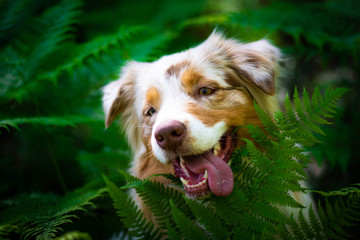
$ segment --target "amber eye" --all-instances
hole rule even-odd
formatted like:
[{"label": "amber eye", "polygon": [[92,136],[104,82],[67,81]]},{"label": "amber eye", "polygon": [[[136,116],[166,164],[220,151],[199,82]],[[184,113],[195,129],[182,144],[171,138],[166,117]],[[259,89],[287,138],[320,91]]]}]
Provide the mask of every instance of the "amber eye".
[{"label": "amber eye", "polygon": [[148,109],[146,113],[147,116],[151,116],[156,113],[156,110],[152,107]]},{"label": "amber eye", "polygon": [[199,89],[199,94],[202,95],[209,95],[213,93],[215,91],[212,89],[207,87],[203,87]]}]

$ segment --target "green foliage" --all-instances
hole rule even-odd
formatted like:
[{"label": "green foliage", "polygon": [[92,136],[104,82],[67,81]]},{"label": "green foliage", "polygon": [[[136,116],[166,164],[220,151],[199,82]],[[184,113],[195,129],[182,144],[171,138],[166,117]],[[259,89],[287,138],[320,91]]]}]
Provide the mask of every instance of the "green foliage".
[{"label": "green foliage", "polygon": [[158,229],[154,231],[154,226],[152,223],[145,220],[141,210],[139,210],[135,203],[127,194],[122,192],[121,190],[117,188],[115,184],[110,181],[105,177],[104,177],[107,187],[109,191],[110,195],[114,201],[114,206],[117,210],[117,214],[121,217],[126,227],[129,228],[129,232],[134,236],[140,239],[161,239],[161,234]]},{"label": "green foliage", "polygon": [[85,211],[90,207],[94,207],[94,205],[91,201],[101,196],[105,189],[93,190],[87,188],[83,188],[70,193],[64,197],[57,196],[53,194],[45,194],[37,193],[20,195],[14,199],[10,199],[4,202],[1,207],[6,209],[0,212],[0,236],[6,236],[9,229],[21,235],[23,239],[30,239],[35,236],[37,240],[45,239],[53,239],[56,235],[56,233],[62,230],[61,225],[72,222],[72,219],[76,218],[75,212],[80,211]]},{"label": "green foliage", "polygon": [[[359,61],[359,3],[353,0],[333,0],[313,2],[271,1],[267,5],[262,1],[162,0],[110,1],[52,0],[0,0],[0,210],[0,239],[47,238],[109,239],[115,235],[122,239],[128,239],[128,232],[113,211],[109,197],[100,194],[104,186],[103,173],[118,185],[124,185],[124,180],[118,176],[118,169],[128,169],[131,156],[126,140],[115,125],[104,131],[103,114],[101,107],[101,87],[118,77],[120,68],[127,60],[151,61],[162,55],[182,50],[204,40],[215,27],[225,30],[229,37],[236,37],[243,41],[254,41],[265,36],[271,39],[290,57],[292,75],[286,76],[287,88],[290,92],[296,87],[319,85],[320,90],[337,85],[353,88],[337,111],[334,125],[321,128],[326,137],[317,128],[316,115],[304,105],[293,109],[295,117],[304,116],[310,118],[293,123],[303,129],[306,139],[288,131],[293,127],[288,121],[290,112],[278,117],[278,124],[271,125],[271,120],[264,112],[258,111],[268,133],[274,133],[271,142],[261,128],[246,126],[260,145],[274,145],[274,150],[283,145],[294,158],[306,162],[302,147],[292,145],[297,141],[304,141],[302,146],[316,139],[324,143],[309,148],[319,161],[328,160],[334,169],[339,165],[350,174],[345,178],[337,172],[330,172],[330,177],[324,179],[326,185],[318,188],[322,190],[345,184],[340,179],[350,179],[351,184],[358,175],[354,159],[359,159],[359,95]],[[156,183],[127,177],[128,184],[124,188],[134,187],[156,214],[161,230],[166,231],[170,239],[187,236],[183,228],[178,227],[179,219],[190,219],[189,226],[201,236],[199,229],[205,228],[208,238],[218,239],[224,236],[258,236],[274,230],[267,226],[275,219],[278,225],[286,219],[270,206],[270,202],[295,205],[280,189],[273,190],[282,195],[280,200],[273,199],[271,194],[265,190],[265,186],[275,181],[243,159],[254,157],[259,158],[258,167],[270,170],[273,165],[282,171],[296,173],[291,180],[281,182],[290,190],[302,190],[294,181],[304,178],[302,165],[294,163],[287,169],[281,165],[288,156],[276,153],[280,161],[275,161],[269,153],[258,152],[251,141],[246,148],[236,151],[232,164],[238,184],[230,199],[208,199],[198,203],[184,198],[180,193]],[[234,215],[233,208],[245,211],[247,203],[257,217],[245,219],[233,228],[237,215],[232,220],[226,218],[227,214]],[[248,193],[247,184],[266,192],[259,194],[254,191]],[[328,79],[321,78],[321,73],[336,72]],[[172,176],[166,176],[177,184],[181,183]],[[277,145],[276,140],[291,136]],[[270,197],[266,203],[262,202],[262,197]],[[238,198],[243,199],[243,204],[236,202]],[[252,197],[259,199],[252,204]]]},{"label": "green foliage", "polygon": [[[123,189],[133,188],[143,200],[144,204],[152,210],[161,230],[168,232],[168,239],[249,239],[272,238],[277,235],[284,239],[305,239],[309,238],[324,239],[343,239],[352,235],[341,229],[357,223],[360,219],[358,212],[359,193],[358,188],[349,188],[326,194],[340,196],[348,193],[352,194],[345,204],[341,199],[337,199],[333,205],[326,198],[325,207],[318,203],[318,216],[312,208],[302,210],[303,206],[290,196],[288,192],[307,192],[298,182],[307,180],[303,169],[306,165],[307,159],[299,142],[310,146],[319,142],[314,134],[322,133],[319,124],[330,124],[326,119],[333,115],[336,101],[349,90],[344,88],[327,90],[323,97],[317,88],[311,98],[304,89],[302,101],[296,90],[292,104],[288,96],[285,100],[285,112],[275,112],[275,123],[259,106],[254,106],[263,124],[263,128],[251,125],[245,126],[253,139],[243,139],[246,143],[244,148],[235,152],[232,157],[231,164],[235,179],[234,190],[228,197],[211,196],[197,201],[188,199],[177,190],[149,180],[140,180],[122,172],[128,183]],[[136,212],[136,224],[128,222],[130,218],[129,197],[118,188],[108,184],[108,188],[119,212],[119,217],[126,217],[126,225],[132,229],[137,229],[132,233],[136,236],[143,236],[142,229],[138,229],[140,213]],[[288,216],[281,211],[281,207],[290,207],[299,211],[297,216]],[[308,218],[303,215],[306,210]],[[182,188],[178,183],[176,188]]]},{"label": "green foliage", "polygon": [[[303,210],[300,213],[298,222],[294,220],[293,215],[291,218],[291,224],[286,228],[282,226],[279,233],[286,239],[292,239],[293,235],[298,236],[303,236],[303,239],[348,239],[352,237],[346,230],[346,227],[356,226],[360,220],[359,212],[360,206],[360,189],[357,187],[352,187],[346,188],[337,191],[325,192],[317,191],[325,197],[325,204],[318,203],[318,210],[316,215],[312,207],[308,209],[309,220],[304,219]],[[329,201],[329,197],[338,197],[331,204]],[[348,195],[346,199],[343,198],[344,195]]]},{"label": "green foliage", "polygon": [[78,231],[71,231],[73,232],[69,232],[61,236],[56,238],[56,240],[92,240],[92,238],[88,235],[90,234],[80,232]]},{"label": "green foliage", "polygon": [[[292,138],[296,142],[301,143],[302,145],[311,147],[314,143],[318,143],[319,141],[314,135],[313,133],[321,134],[324,135],[324,132],[316,125],[321,124],[330,124],[325,118],[333,117],[334,111],[333,109],[336,105],[336,101],[349,90],[345,88],[329,89],[325,92],[324,98],[322,97],[318,88],[315,88],[311,102],[308,94],[305,89],[303,92],[303,102],[300,98],[296,88],[295,90],[294,97],[294,104],[292,104],[288,96],[285,98],[284,103],[286,111],[285,113],[287,120],[285,120],[285,126],[284,130],[290,133],[288,137]],[[284,122],[284,116],[281,116],[281,112],[274,116]]]},{"label": "green foliage", "polygon": [[[102,204],[106,201],[99,197],[103,189],[102,173],[114,177],[117,183],[121,182],[116,176],[117,170],[127,168],[130,158],[130,153],[125,138],[118,133],[115,126],[104,132],[103,114],[101,108],[101,87],[118,77],[120,67],[127,59],[147,60],[153,58],[161,45],[172,39],[173,35],[167,32],[155,32],[145,25],[123,25],[121,19],[116,22],[117,27],[113,31],[84,38],[83,32],[86,17],[98,15],[83,14],[88,2],[64,0],[60,1],[38,1],[17,0],[1,2],[0,7],[1,16],[0,23],[0,102],[1,106],[0,121],[2,159],[0,163],[1,169],[0,199],[15,199],[0,201],[0,210],[1,220],[0,238],[24,238],[53,239],[63,230],[71,232],[71,226],[82,226],[71,220],[78,216],[83,216],[80,210],[92,199],[103,209],[92,213],[100,219],[105,215],[113,216],[111,210]],[[110,238],[114,231],[123,231],[120,221],[105,219],[108,225],[100,227],[104,230],[110,228],[108,232],[92,230],[90,226],[83,232],[89,232],[94,239],[103,238]],[[84,216],[89,225],[99,227],[90,213]],[[8,205],[10,201],[15,201],[12,208]],[[76,202],[76,196],[81,202]]]},{"label": "green foliage", "polygon": [[9,127],[13,127],[20,130],[19,125],[26,124],[42,125],[46,126],[50,125],[51,126],[58,126],[63,127],[68,126],[75,127],[77,123],[78,124],[85,123],[93,121],[100,121],[98,120],[82,116],[64,116],[60,117],[56,116],[53,116],[49,117],[41,117],[23,118],[7,119],[0,121],[0,127],[7,129],[5,130],[9,130]]}]

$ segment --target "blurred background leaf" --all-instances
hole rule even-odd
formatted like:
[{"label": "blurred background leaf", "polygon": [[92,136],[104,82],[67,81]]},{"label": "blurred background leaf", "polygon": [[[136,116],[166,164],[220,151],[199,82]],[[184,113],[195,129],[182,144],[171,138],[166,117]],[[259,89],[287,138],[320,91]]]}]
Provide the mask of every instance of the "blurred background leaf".
[{"label": "blurred background leaf", "polygon": [[[60,202],[65,201],[76,192],[88,193],[97,191],[105,186],[102,177],[103,173],[119,186],[125,181],[119,177],[118,169],[127,169],[130,165],[131,154],[126,140],[117,123],[105,131],[101,106],[101,87],[118,77],[121,67],[127,60],[152,61],[163,55],[186,49],[203,41],[215,28],[224,31],[226,35],[245,42],[268,38],[284,52],[284,73],[278,84],[278,94],[281,101],[287,93],[293,95],[293,89],[306,87],[310,93],[318,85],[321,91],[331,87],[347,87],[352,89],[339,104],[334,124],[323,128],[327,136],[318,138],[324,143],[309,149],[317,166],[310,168],[312,188],[320,190],[334,190],[360,181],[359,169],[360,129],[359,62],[360,40],[360,2],[355,0],[280,1],[268,0],[197,0],[164,0],[108,1],[38,0],[2,0],[0,4],[0,72],[0,214],[6,213],[10,202],[13,210],[22,203],[16,199],[30,199],[35,192],[49,207],[55,199]],[[126,232],[114,213],[107,194],[95,195],[92,201],[96,207],[87,208],[88,211],[69,211],[70,215],[76,215],[80,219],[58,225],[57,236],[80,232],[94,239],[104,239],[116,236],[125,237]],[[29,234],[29,225],[10,221],[0,223],[0,237],[15,238]],[[71,202],[74,208],[82,204]],[[41,234],[33,231],[29,237]]]}]

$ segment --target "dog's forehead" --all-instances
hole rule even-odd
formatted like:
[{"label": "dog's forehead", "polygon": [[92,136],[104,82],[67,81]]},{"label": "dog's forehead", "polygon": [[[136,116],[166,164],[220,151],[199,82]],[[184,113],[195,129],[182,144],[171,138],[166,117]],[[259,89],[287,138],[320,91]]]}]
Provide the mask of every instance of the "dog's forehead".
[{"label": "dog's forehead", "polygon": [[225,73],[222,67],[217,64],[213,59],[200,51],[202,49],[198,47],[186,51],[165,56],[154,62],[147,64],[147,67],[142,69],[142,71],[139,77],[139,83],[145,94],[148,89],[155,87],[160,91],[158,92],[170,91],[174,94],[185,90],[187,84],[193,85],[201,78],[216,82],[221,86],[229,86],[225,80]]}]

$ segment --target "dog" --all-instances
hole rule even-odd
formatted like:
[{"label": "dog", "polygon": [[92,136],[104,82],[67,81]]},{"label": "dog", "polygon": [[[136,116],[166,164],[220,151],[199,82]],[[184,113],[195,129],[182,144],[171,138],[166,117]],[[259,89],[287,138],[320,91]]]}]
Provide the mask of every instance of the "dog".
[{"label": "dog", "polygon": [[[215,31],[203,43],[186,51],[165,56],[151,63],[129,62],[122,68],[120,79],[110,83],[103,88],[103,106],[106,118],[105,123],[107,128],[119,114],[134,155],[130,173],[142,180],[156,174],[172,174],[181,179],[187,196],[193,198],[202,197],[210,193],[220,196],[227,196],[232,192],[234,183],[233,174],[228,164],[229,159],[235,148],[246,145],[242,138],[251,138],[245,129],[236,127],[248,124],[262,125],[254,109],[254,101],[271,116],[279,108],[275,96],[279,61],[281,57],[280,50],[265,39],[245,44],[232,39],[225,39],[221,33]],[[300,194],[293,194],[297,201],[306,204],[308,198]],[[141,199],[135,198],[149,219],[152,214],[142,205]],[[157,177],[161,182],[168,183],[164,178]]]}]

